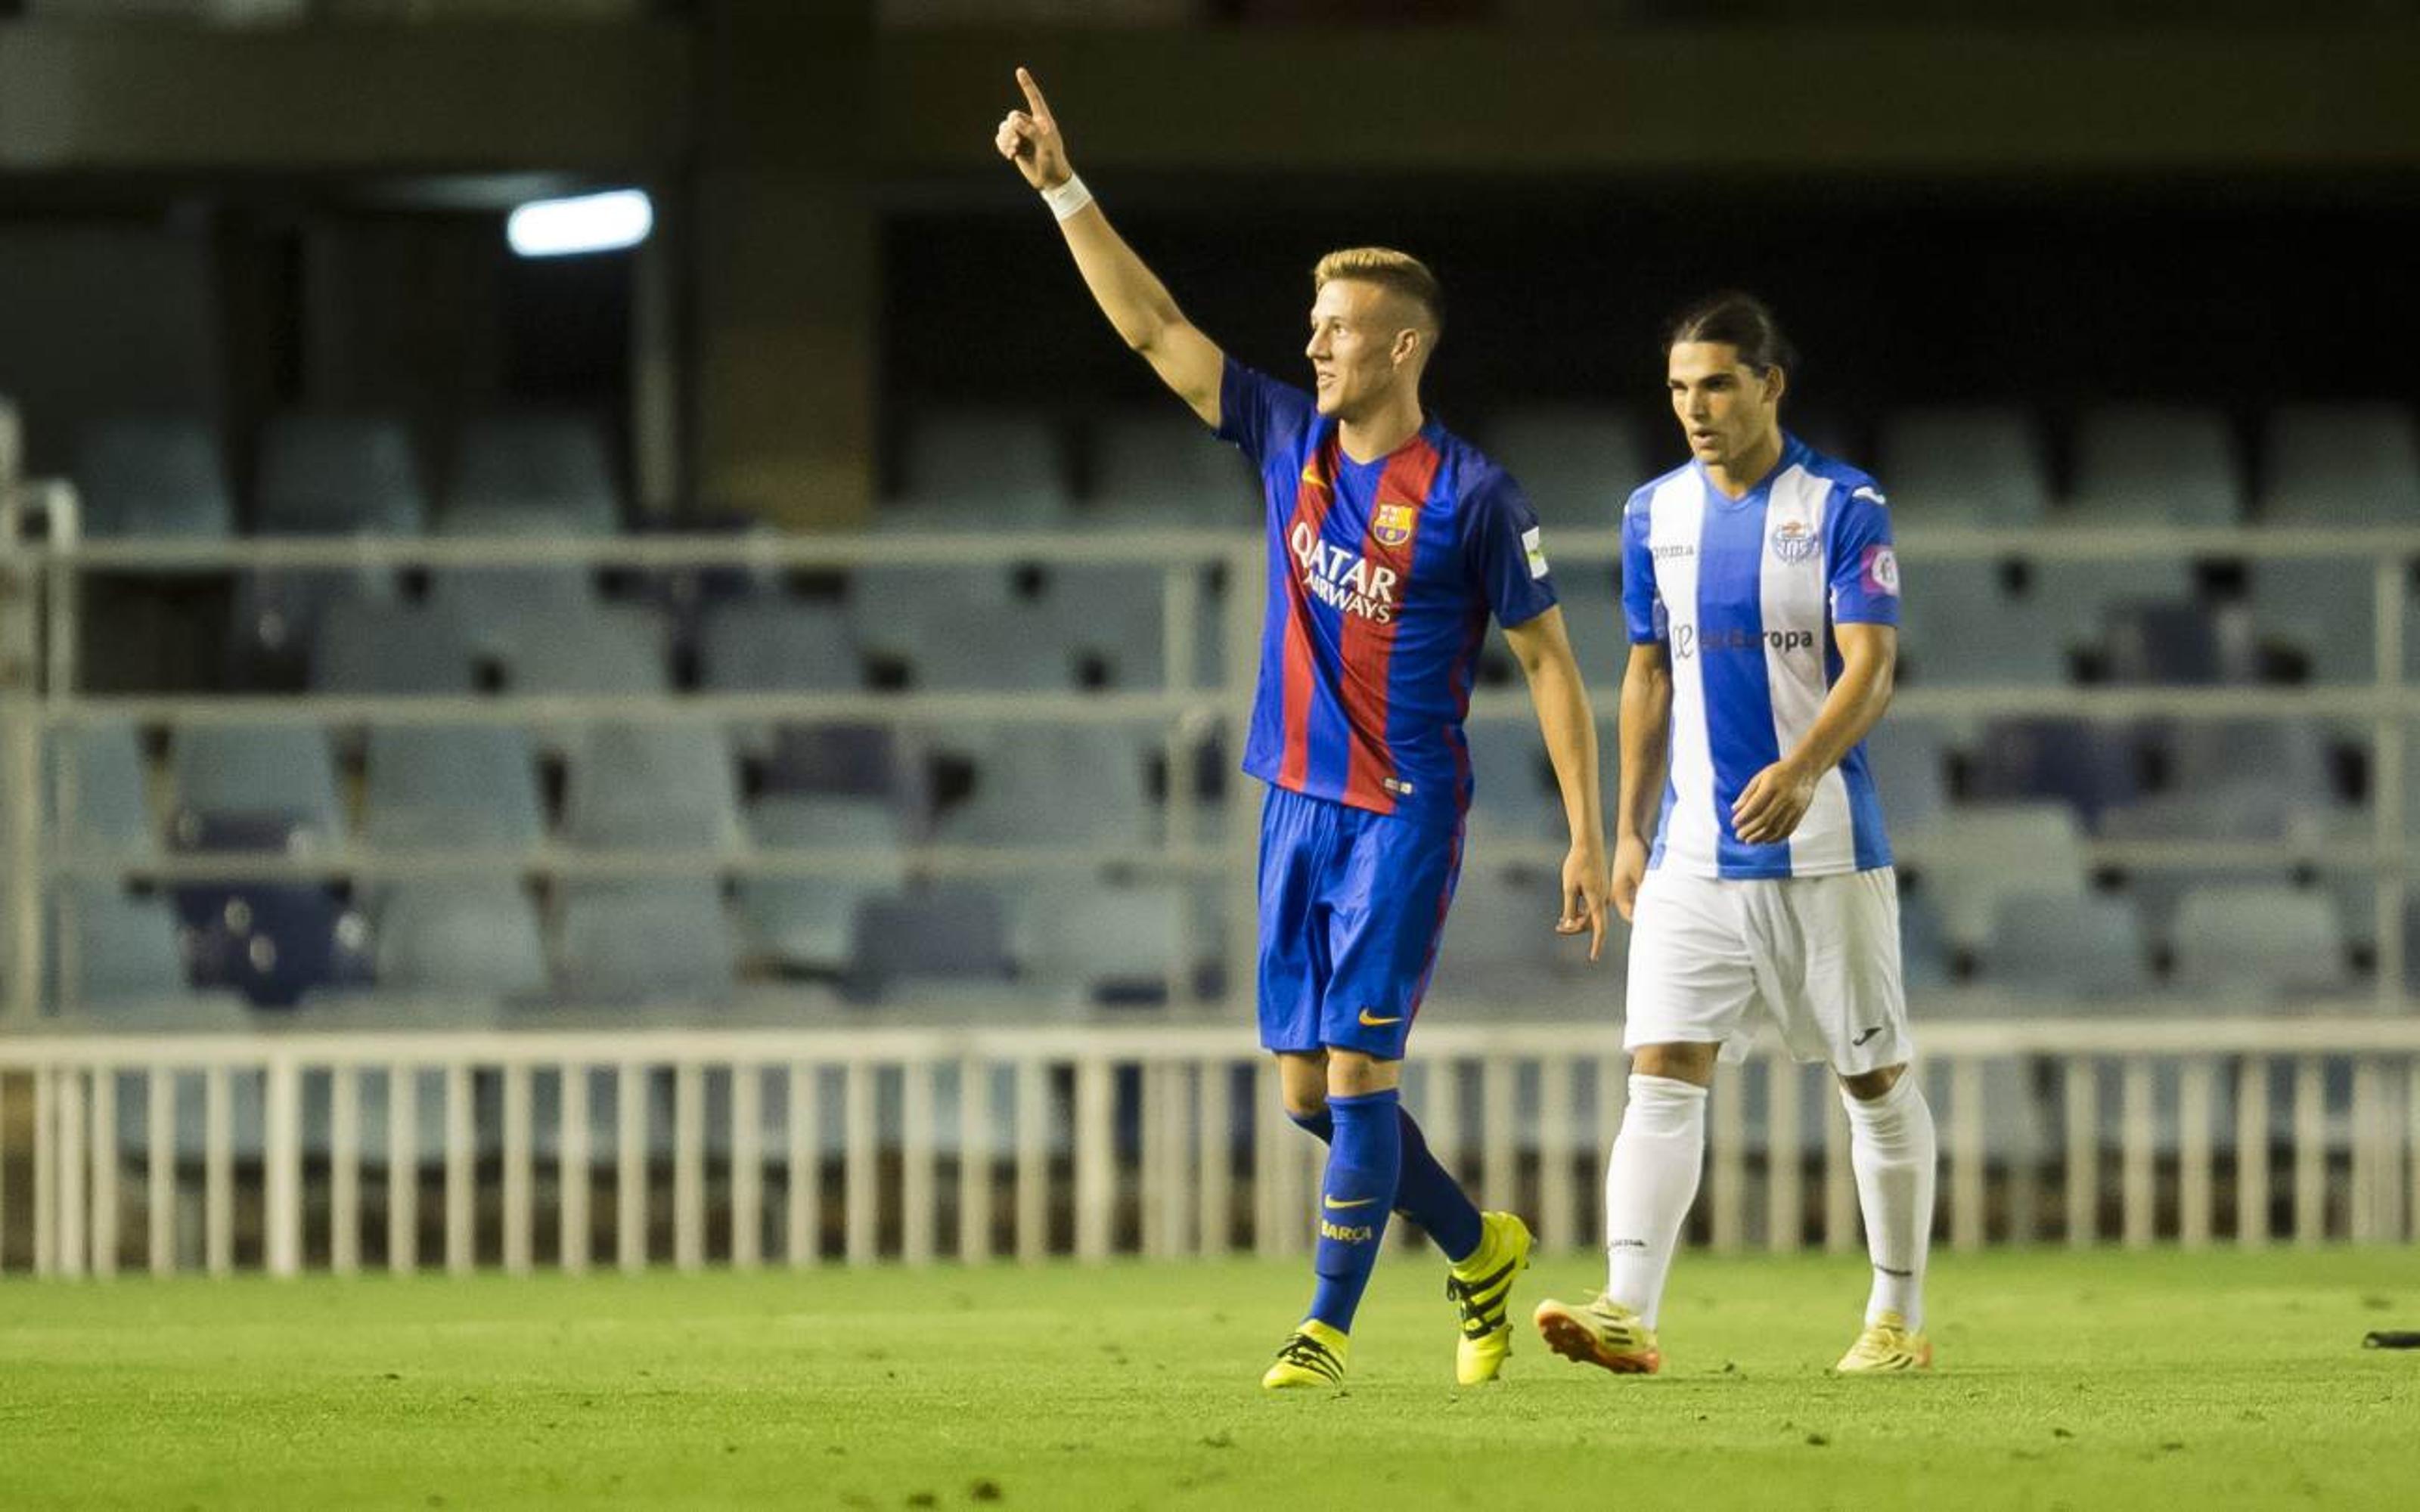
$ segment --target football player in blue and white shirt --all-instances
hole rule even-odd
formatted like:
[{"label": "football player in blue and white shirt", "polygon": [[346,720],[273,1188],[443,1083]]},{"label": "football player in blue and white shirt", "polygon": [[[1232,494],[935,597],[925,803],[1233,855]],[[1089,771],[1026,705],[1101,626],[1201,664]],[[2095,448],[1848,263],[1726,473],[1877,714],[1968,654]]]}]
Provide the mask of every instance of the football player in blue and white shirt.
[{"label": "football player in blue and white shirt", "polygon": [[1840,1078],[1874,1278],[1862,1334],[1836,1368],[1853,1373],[1928,1366],[1921,1293],[1934,1190],[1934,1124],[1909,1062],[1894,871],[1862,743],[1892,696],[1900,586],[1885,499],[1871,478],[1784,433],[1777,414],[1794,358],[1769,310],[1750,296],[1725,293],[1683,314],[1667,334],[1668,389],[1694,460],[1634,492],[1623,516],[1624,609],[1632,648],[1622,688],[1614,903],[1633,924],[1625,1040],[1633,1057],[1627,1105],[1606,1174],[1608,1285],[1588,1304],[1542,1304],[1536,1321],[1558,1353],[1622,1373],[1652,1373],[1662,1363],[1655,1334],[1661,1293],[1704,1158],[1706,1100],[1718,1058],[1738,1059],[1754,1013],[1770,1016],[1794,1058],[1827,1062]]}]

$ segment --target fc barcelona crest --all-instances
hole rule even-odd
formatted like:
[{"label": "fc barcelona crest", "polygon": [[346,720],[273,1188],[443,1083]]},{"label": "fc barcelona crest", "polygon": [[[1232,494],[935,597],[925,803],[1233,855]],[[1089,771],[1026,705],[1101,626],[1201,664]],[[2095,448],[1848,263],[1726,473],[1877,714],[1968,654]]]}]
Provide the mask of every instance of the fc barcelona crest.
[{"label": "fc barcelona crest", "polygon": [[1376,505],[1373,522],[1373,533],[1379,544],[1389,548],[1400,547],[1409,540],[1413,532],[1416,518],[1414,506],[1401,503]]}]

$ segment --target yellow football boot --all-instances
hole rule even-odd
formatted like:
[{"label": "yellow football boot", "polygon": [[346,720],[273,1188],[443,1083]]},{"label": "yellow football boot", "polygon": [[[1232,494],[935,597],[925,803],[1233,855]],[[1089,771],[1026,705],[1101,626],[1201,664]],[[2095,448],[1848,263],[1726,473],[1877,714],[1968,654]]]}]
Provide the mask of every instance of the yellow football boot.
[{"label": "yellow football boot", "polygon": [[1618,1374],[1652,1374],[1659,1371],[1662,1360],[1654,1331],[1647,1327],[1636,1312],[1601,1295],[1577,1307],[1550,1299],[1542,1302],[1532,1316],[1550,1350],[1575,1363],[1590,1364]]},{"label": "yellow football boot", "polygon": [[1307,1387],[1336,1387],[1342,1383],[1349,1344],[1348,1335],[1315,1319],[1306,1319],[1286,1340],[1261,1381],[1264,1389],[1276,1390]]},{"label": "yellow football boot", "polygon": [[1900,1372],[1929,1369],[1933,1351],[1926,1335],[1907,1330],[1903,1317],[1894,1312],[1885,1312],[1866,1326],[1855,1342],[1833,1367],[1839,1374]]},{"label": "yellow football boot", "polygon": [[1521,1217],[1505,1211],[1481,1213],[1482,1239],[1476,1252],[1452,1267],[1446,1284],[1447,1294],[1459,1310],[1460,1333],[1456,1350],[1456,1375],[1459,1384],[1469,1387],[1495,1380],[1509,1350],[1511,1334],[1508,1303],[1514,1277],[1528,1266],[1534,1239]]}]

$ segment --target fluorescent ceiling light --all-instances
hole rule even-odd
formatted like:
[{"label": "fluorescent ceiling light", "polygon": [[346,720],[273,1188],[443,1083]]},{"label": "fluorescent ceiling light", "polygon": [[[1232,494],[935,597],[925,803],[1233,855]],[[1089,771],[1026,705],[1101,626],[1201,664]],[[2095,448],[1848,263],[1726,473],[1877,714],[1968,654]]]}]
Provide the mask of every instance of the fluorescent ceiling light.
[{"label": "fluorescent ceiling light", "polygon": [[542,257],[622,250],[644,241],[653,227],[654,215],[651,201],[644,191],[623,190],[573,197],[530,201],[513,209],[507,221],[507,239],[513,251],[523,257]]}]

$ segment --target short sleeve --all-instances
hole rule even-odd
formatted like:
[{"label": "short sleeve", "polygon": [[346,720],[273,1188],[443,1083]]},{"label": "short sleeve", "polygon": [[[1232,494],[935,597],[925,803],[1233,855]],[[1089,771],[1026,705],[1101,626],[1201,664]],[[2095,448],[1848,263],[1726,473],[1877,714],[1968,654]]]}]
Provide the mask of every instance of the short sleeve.
[{"label": "short sleeve", "polygon": [[1511,628],[1531,620],[1558,603],[1537,518],[1519,486],[1501,471],[1491,469],[1464,504],[1464,546],[1474,581],[1499,625]]},{"label": "short sleeve", "polygon": [[1893,547],[1889,514],[1884,494],[1871,484],[1855,486],[1840,484],[1827,524],[1830,605],[1833,622],[1897,625],[1900,622],[1900,580]]},{"label": "short sleeve", "polygon": [[1652,515],[1644,501],[1636,501],[1624,511],[1622,536],[1622,594],[1624,620],[1629,640],[1634,644],[1660,643],[1668,640],[1668,619],[1656,582],[1649,537]]},{"label": "short sleeve", "polygon": [[1315,411],[1315,403],[1310,393],[1279,381],[1229,357],[1224,361],[1220,393],[1220,422],[1216,433],[1219,439],[1236,446],[1259,467],[1278,449],[1296,444]]}]

